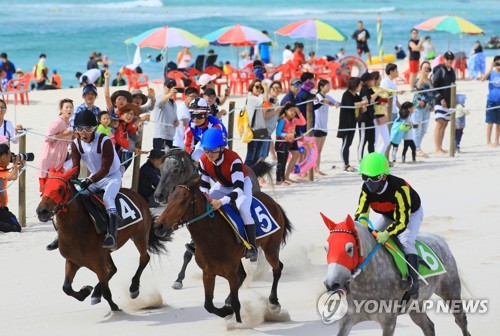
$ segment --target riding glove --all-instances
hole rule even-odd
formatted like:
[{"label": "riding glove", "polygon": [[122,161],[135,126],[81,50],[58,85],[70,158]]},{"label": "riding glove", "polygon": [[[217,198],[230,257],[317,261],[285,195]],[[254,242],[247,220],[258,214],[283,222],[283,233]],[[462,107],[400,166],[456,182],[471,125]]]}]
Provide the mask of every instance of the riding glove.
[{"label": "riding glove", "polygon": [[378,243],[380,244],[384,244],[388,239],[390,235],[388,231],[379,231],[376,238]]},{"label": "riding glove", "polygon": [[93,182],[90,178],[86,178],[80,182],[80,186],[82,190],[84,190],[88,189],[88,188]]}]

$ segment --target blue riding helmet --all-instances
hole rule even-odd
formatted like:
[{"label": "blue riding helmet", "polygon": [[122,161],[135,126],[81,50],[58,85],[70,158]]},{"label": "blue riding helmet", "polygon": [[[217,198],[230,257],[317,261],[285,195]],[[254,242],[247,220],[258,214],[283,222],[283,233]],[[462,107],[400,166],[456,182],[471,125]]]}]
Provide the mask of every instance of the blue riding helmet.
[{"label": "blue riding helmet", "polygon": [[205,149],[212,150],[219,147],[225,147],[227,143],[226,140],[224,133],[219,129],[217,128],[210,128],[204,132],[201,142],[201,147]]}]

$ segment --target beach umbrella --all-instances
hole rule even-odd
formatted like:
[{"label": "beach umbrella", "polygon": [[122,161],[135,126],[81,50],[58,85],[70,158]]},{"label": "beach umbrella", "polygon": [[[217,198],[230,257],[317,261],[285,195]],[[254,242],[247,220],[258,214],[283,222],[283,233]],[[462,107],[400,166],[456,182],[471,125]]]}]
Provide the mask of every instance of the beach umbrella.
[{"label": "beach umbrella", "polygon": [[272,41],[265,35],[260,31],[256,29],[238,24],[237,25],[224,27],[217,30],[204,36],[203,39],[208,40],[210,44],[226,46],[230,45],[239,47],[240,46],[252,46],[259,43],[267,43]]},{"label": "beach umbrella", "polygon": [[379,50],[379,53],[380,63],[383,63],[384,50],[383,41],[383,33],[381,23],[381,19],[379,18],[377,18],[376,22],[377,38],[377,42]]},{"label": "beach umbrella", "polygon": [[275,35],[276,34],[284,36],[288,36],[292,38],[303,38],[311,40],[319,40],[342,41],[347,40],[347,36],[338,29],[319,20],[313,19],[303,20],[292,23],[285,26],[275,31]]},{"label": "beach umbrella", "polygon": [[429,19],[415,26],[416,30],[417,29],[428,31],[434,30],[435,31],[441,31],[449,33],[448,45],[448,50],[450,46],[450,38],[451,34],[462,34],[475,35],[484,34],[484,30],[470,22],[462,18],[458,17],[454,15],[448,15],[446,16],[442,16]]},{"label": "beach umbrella", "polygon": [[125,44],[134,44],[139,47],[147,47],[157,49],[166,49],[174,47],[190,47],[194,46],[199,47],[203,47],[208,45],[208,41],[198,37],[191,33],[185,30],[167,26],[151,29],[131,38],[125,40]]}]

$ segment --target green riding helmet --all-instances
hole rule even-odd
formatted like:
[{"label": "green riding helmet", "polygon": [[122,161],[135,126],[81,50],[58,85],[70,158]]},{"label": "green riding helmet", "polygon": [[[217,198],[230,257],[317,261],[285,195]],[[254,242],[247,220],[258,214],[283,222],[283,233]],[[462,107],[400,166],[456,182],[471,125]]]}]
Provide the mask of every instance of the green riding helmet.
[{"label": "green riding helmet", "polygon": [[362,174],[367,176],[372,177],[378,176],[382,174],[389,175],[390,173],[389,162],[385,156],[377,152],[373,152],[363,157],[360,164],[359,174]]}]

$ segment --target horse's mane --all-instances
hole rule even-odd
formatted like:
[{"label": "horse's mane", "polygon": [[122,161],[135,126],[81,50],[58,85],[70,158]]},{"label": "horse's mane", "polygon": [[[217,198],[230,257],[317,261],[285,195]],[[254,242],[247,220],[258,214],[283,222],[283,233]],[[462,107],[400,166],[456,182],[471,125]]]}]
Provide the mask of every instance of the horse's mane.
[{"label": "horse's mane", "polygon": [[171,148],[173,149],[169,149],[165,154],[163,158],[164,159],[170,156],[182,156],[182,157],[191,159],[191,156],[184,150],[180,148]]}]

